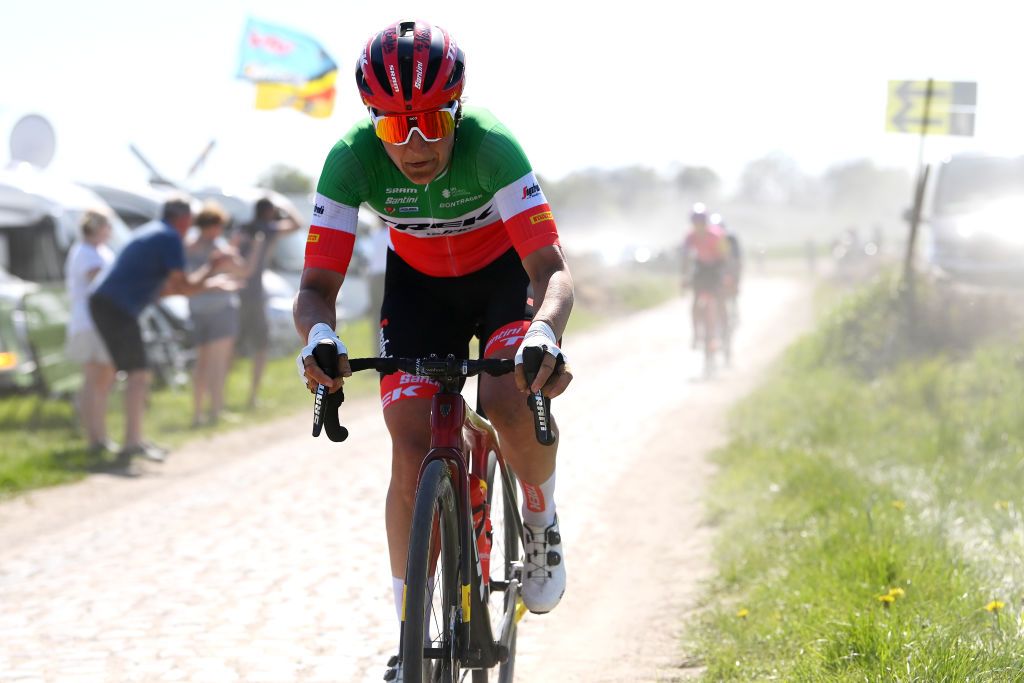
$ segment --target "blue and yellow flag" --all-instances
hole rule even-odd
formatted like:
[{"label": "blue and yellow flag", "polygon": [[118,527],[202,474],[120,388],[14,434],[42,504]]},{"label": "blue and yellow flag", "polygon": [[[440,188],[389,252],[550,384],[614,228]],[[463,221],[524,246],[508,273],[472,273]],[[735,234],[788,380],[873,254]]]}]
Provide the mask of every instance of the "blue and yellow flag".
[{"label": "blue and yellow flag", "polygon": [[318,118],[328,118],[333,111],[337,65],[320,45],[310,37],[287,28],[250,18],[246,25],[241,46],[238,77],[257,83],[256,108],[262,110],[289,107]]}]

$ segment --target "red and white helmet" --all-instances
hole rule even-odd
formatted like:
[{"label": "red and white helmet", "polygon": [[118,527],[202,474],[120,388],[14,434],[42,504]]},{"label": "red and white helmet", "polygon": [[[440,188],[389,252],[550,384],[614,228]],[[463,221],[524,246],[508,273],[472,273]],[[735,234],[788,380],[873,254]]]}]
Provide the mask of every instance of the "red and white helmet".
[{"label": "red and white helmet", "polygon": [[425,111],[439,108],[460,97],[464,86],[465,55],[446,30],[423,21],[402,21],[389,26],[370,38],[361,54],[355,73],[356,81],[364,104],[383,113],[400,113]]}]

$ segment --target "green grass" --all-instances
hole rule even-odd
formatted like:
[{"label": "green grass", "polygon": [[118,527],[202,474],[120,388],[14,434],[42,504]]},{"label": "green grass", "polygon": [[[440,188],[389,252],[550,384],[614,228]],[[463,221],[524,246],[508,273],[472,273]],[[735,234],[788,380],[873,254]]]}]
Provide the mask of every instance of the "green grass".
[{"label": "green grass", "polygon": [[[90,455],[86,449],[87,444],[79,433],[73,407],[67,401],[45,400],[34,397],[10,397],[0,400],[0,497],[35,488],[74,481],[109,463],[110,455],[103,458]],[[252,410],[246,409],[251,379],[251,363],[245,358],[236,361],[227,381],[225,411],[218,425],[191,430],[192,399],[190,386],[152,391],[145,417],[145,433],[147,438],[167,446],[176,447],[196,438],[265,421],[306,409],[312,405],[309,394],[303,390],[296,373],[294,355],[270,360],[261,383],[259,406]],[[345,326],[343,333],[354,356],[371,355],[371,337],[368,321],[361,320]],[[111,397],[107,423],[110,436],[119,442],[124,430],[122,394],[118,389]],[[376,387],[376,378],[364,373],[346,381],[347,393],[357,395],[371,393]]]},{"label": "green grass", "polygon": [[[886,285],[879,285],[843,303],[819,331],[794,347],[774,377],[735,412],[732,443],[716,455],[720,471],[710,498],[712,516],[720,525],[716,555],[720,575],[708,588],[707,611],[692,634],[705,662],[708,680],[885,681],[1024,681],[1024,520],[1020,494],[1024,486],[1024,355],[1013,342],[989,342],[971,351],[942,352],[936,342],[913,350],[900,344],[887,308]],[[894,589],[903,590],[890,604],[878,600]],[[1004,604],[998,611],[985,610],[993,600]]]}]

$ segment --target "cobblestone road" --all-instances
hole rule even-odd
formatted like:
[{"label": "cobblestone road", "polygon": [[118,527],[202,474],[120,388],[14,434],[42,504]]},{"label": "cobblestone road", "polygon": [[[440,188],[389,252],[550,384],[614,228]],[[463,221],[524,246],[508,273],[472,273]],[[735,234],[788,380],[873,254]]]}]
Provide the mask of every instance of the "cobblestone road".
[{"label": "cobblestone road", "polygon": [[[388,446],[376,401],[346,403],[346,419],[353,436],[343,446],[309,438],[306,414],[192,445],[136,480],[97,475],[80,484],[38,492],[0,505],[0,681],[90,683],[186,681],[192,683],[292,683],[378,681],[397,642],[383,525],[383,500],[388,474]],[[724,409],[753,385],[761,368],[807,323],[807,294],[792,281],[766,279],[749,292],[737,341],[739,367],[710,382],[696,381],[699,359],[688,349],[687,306],[681,300],[568,343],[578,379],[554,407],[562,428],[558,494],[570,581],[564,603],[548,617],[527,616],[520,635],[517,679],[525,681],[670,681],[688,675],[678,634],[703,578],[709,576],[709,529],[701,525],[701,495],[710,470],[703,456],[721,440]]]}]

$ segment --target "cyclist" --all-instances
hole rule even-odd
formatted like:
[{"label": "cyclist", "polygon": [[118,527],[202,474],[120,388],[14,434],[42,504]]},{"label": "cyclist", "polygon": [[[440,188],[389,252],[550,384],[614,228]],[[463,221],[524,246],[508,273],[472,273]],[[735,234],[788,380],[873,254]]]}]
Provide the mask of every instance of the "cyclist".
[{"label": "cyclist", "polygon": [[[573,285],[549,205],[525,155],[513,135],[486,110],[462,106],[466,56],[445,29],[423,22],[402,21],[373,34],[361,54],[355,74],[358,91],[370,115],[351,129],[329,152],[318,185],[303,274],[294,309],[297,330],[309,341],[296,361],[310,391],[320,382],[338,390],[343,379],[330,380],[310,357],[317,342],[327,338],[338,346],[342,376],[350,374],[345,347],[335,333],[335,301],[353,250],[358,206],[363,202],[387,224],[390,236],[379,334],[380,356],[419,357],[430,355],[468,357],[470,337],[478,336],[485,356],[517,359],[515,376],[480,377],[480,404],[498,432],[506,459],[522,482],[525,553],[523,600],[530,610],[541,614],[555,608],[564,592],[566,577],[554,500],[556,448],[538,445],[524,392],[541,389],[551,398],[562,393],[573,377],[565,365],[556,366],[561,338],[573,301]],[[396,611],[401,609],[411,512],[418,470],[429,445],[429,398],[438,388],[428,380],[399,373],[380,379],[384,418],[393,442],[391,479],[386,502],[386,520]],[[539,347],[546,351],[539,373],[528,388],[521,362],[524,347]],[[400,679],[401,673],[391,662],[390,680]]]},{"label": "cyclist", "polygon": [[725,235],[728,245],[729,253],[724,267],[722,283],[722,303],[730,328],[734,328],[738,323],[738,307],[737,303],[743,267],[742,254],[737,234],[728,228],[721,214],[717,213],[712,213],[709,218],[710,223],[719,227]]},{"label": "cyclist", "polygon": [[699,340],[698,327],[698,302],[702,293],[710,293],[719,303],[721,299],[722,280],[725,264],[729,255],[728,241],[720,227],[711,223],[706,205],[702,203],[695,203],[691,209],[690,216],[691,229],[684,239],[683,245],[684,263],[684,273],[689,274],[694,292],[691,314],[692,322],[693,348],[697,349]]}]

